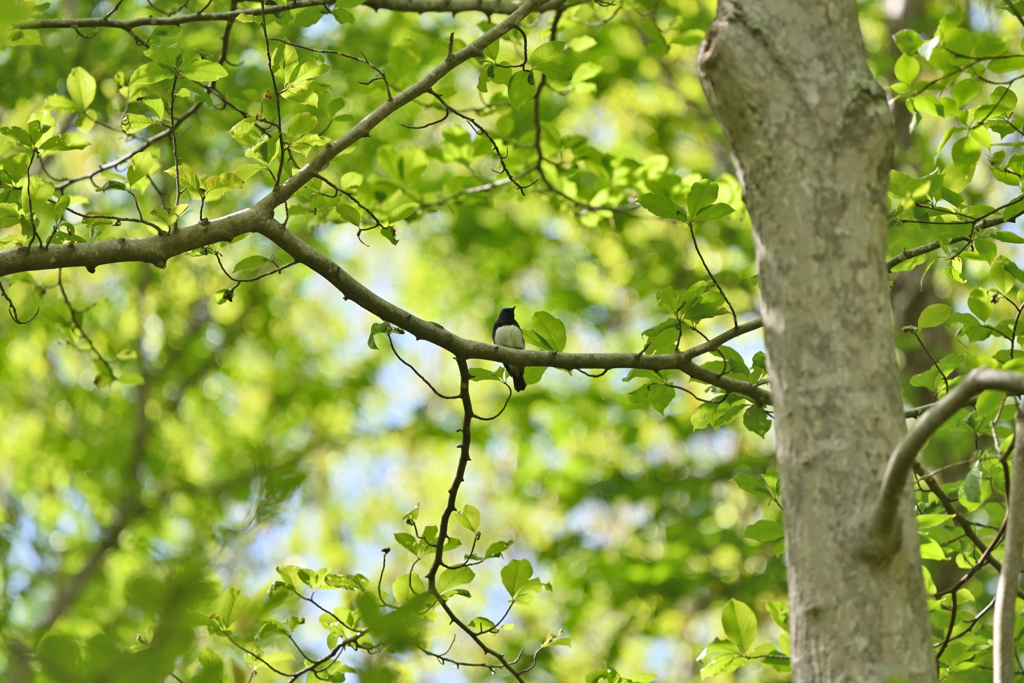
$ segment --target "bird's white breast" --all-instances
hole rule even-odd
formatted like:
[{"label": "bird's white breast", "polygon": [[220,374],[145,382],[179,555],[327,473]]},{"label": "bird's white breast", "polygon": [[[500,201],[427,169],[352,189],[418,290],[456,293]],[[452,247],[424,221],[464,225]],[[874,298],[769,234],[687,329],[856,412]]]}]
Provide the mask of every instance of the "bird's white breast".
[{"label": "bird's white breast", "polygon": [[507,325],[498,328],[495,333],[494,340],[496,344],[503,346],[520,349],[525,348],[524,338],[521,329],[513,325]]}]

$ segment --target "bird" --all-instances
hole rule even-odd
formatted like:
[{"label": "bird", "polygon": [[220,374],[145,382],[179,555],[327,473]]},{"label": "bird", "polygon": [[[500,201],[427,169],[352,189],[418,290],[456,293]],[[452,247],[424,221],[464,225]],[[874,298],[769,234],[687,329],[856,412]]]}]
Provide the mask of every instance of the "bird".
[{"label": "bird", "polygon": [[[501,310],[492,329],[492,341],[497,345],[519,349],[525,349],[523,333],[514,316],[515,307],[506,307]],[[504,366],[508,374],[512,378],[514,387],[517,392],[525,390],[526,386],[522,367],[505,363]]]}]

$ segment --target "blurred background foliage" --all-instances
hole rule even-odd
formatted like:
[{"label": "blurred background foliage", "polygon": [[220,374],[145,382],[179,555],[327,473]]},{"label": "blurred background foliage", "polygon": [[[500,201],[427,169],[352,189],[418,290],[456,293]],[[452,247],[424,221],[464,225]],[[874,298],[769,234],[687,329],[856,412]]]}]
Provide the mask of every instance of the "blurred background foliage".
[{"label": "blurred background foliage", "polygon": [[[322,653],[324,634],[308,604],[266,590],[286,564],[365,576],[388,589],[414,560],[393,538],[409,529],[402,516],[419,505],[422,524],[437,523],[457,461],[459,407],[434,396],[377,337],[378,351],[365,343],[374,318],[344,300],[318,276],[296,267],[235,289],[210,252],[173,258],[164,269],[132,264],[9,276],[2,282],[28,325],[0,321],[0,638],[0,677],[9,680],[92,681],[249,680],[249,666],[236,648],[204,625],[231,586],[247,598],[236,632],[251,635],[265,617],[309,616],[293,637],[307,651]],[[567,42],[570,78],[552,79],[533,100],[513,108],[506,88],[510,71],[478,60],[459,68],[435,89],[452,106],[475,117],[495,138],[525,194],[503,180],[491,144],[457,116],[418,130],[444,113],[429,96],[401,109],[329,165],[324,176],[353,195],[341,206],[324,183],[290,203],[289,226],[381,296],[464,337],[484,340],[500,307],[515,305],[524,328],[541,309],[566,323],[569,351],[641,351],[644,331],[662,321],[656,294],[667,286],[682,290],[708,277],[684,224],[654,218],[634,203],[638,193],[679,194],[700,176],[716,180],[737,214],[697,227],[702,254],[744,322],[758,315],[754,246],[725,143],[706,103],[694,68],[698,44],[716,9],[704,0],[624,0],[611,6],[583,3],[559,13],[556,39]],[[721,612],[731,598],[754,607],[762,641],[778,642],[781,631],[766,613],[766,601],[785,601],[785,569],[776,535],[782,511],[756,482],[771,469],[772,441],[733,424],[694,429],[698,400],[680,391],[662,413],[628,395],[641,385],[615,370],[598,379],[549,370],[494,421],[476,423],[472,462],[459,500],[481,510],[483,543],[515,541],[503,557],[525,559],[552,589],[510,613],[515,627],[494,637],[503,652],[532,651],[559,628],[573,645],[542,650],[531,681],[576,681],[605,662],[623,672],[653,672],[670,681],[698,680],[700,651],[722,633]],[[87,136],[90,147],[47,157],[42,165],[54,184],[91,173],[161,130],[159,120],[126,134],[123,129],[202,105],[177,130],[178,157],[202,177],[241,171],[257,134],[233,129],[246,114],[276,120],[261,24],[235,22],[216,93],[193,81],[132,86],[132,73],[149,58],[128,32],[116,29],[27,31],[1,50],[0,125],[25,127],[31,119]],[[361,55],[386,73],[391,89],[406,87],[444,58],[453,31],[459,48],[487,27],[483,13],[403,13],[338,3],[333,14],[312,7],[267,19],[268,35],[313,48]],[[336,138],[386,98],[385,84],[368,65],[337,55],[298,50],[294,54],[329,66],[282,104],[285,123],[302,113],[316,117],[315,133]],[[895,82],[893,33],[907,27],[929,35],[960,2],[859,2],[870,65],[883,83]],[[475,681],[490,673],[408,653],[344,660],[362,680]],[[971,287],[922,268],[893,277],[897,324],[914,324],[928,304],[964,302]],[[135,217],[125,163],[60,189],[83,211]],[[218,60],[225,24],[200,22],[135,31],[150,44]],[[912,177],[928,174],[947,123],[933,118],[900,135],[896,168]],[[404,335],[393,338],[400,353],[446,393],[455,393],[459,374],[446,354]],[[497,565],[483,564],[460,610],[496,619],[506,608]],[[262,170],[203,206],[204,217],[225,216],[265,195],[273,179]],[[153,229],[140,223],[73,219],[57,241],[149,236]],[[224,10],[254,3],[125,0],[114,17]],[[970,461],[978,439],[954,428],[931,441],[928,467]],[[912,334],[899,335],[909,406],[934,401],[934,393],[908,381],[931,366]],[[173,205],[173,175],[156,171],[132,184],[142,213]],[[1020,34],[1008,13],[972,2],[964,21],[972,30]],[[227,271],[252,254],[275,258],[273,244],[252,235],[217,249]],[[41,16],[104,16],[112,3],[55,2]],[[501,409],[506,390],[485,381],[473,386],[479,412],[487,416]],[[553,12],[542,13],[524,25],[531,52],[552,37]],[[523,37],[510,32],[491,62],[520,64]],[[732,326],[722,314],[683,336],[687,347]],[[441,619],[423,638],[432,651],[444,652],[454,632]],[[777,681],[787,676],[756,663],[724,678]],[[757,332],[731,344],[749,366],[762,346]],[[966,192],[978,204],[996,190],[981,170]],[[0,230],[5,249],[28,242],[20,224]],[[174,166],[167,139],[151,147],[160,171]],[[478,662],[483,654],[458,638],[450,657]],[[930,348],[954,343],[942,327],[927,331]],[[95,96],[83,102],[81,74],[95,80]],[[0,158],[20,153],[10,137],[0,139]],[[198,221],[200,203],[192,200],[180,224]],[[295,653],[280,636],[260,646]],[[911,117],[896,103],[896,118],[906,131]],[[538,173],[537,144],[547,158]]]}]

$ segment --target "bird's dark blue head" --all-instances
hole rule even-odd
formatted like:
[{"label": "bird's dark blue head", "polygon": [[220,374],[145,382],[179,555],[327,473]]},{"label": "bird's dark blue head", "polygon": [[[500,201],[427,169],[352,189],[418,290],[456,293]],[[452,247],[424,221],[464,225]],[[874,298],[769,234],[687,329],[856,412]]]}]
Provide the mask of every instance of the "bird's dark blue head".
[{"label": "bird's dark blue head", "polygon": [[520,327],[515,319],[514,314],[515,307],[506,307],[501,310],[492,328],[492,339],[499,327],[510,326]]}]

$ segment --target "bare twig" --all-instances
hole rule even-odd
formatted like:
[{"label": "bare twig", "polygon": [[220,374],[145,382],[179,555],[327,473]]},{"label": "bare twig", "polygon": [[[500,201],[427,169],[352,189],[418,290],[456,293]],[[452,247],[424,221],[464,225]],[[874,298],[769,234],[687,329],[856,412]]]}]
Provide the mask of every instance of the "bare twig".
[{"label": "bare twig", "polygon": [[9,314],[16,323],[20,325],[24,325],[34,321],[40,310],[37,306],[37,310],[29,319],[24,321],[19,318],[17,309],[14,303],[4,288],[2,282],[0,282],[0,295],[8,302]]},{"label": "bare twig", "polygon": [[694,248],[705,270],[720,293],[728,306],[734,322],[734,327],[738,327],[738,319],[734,308],[728,298],[701,254],[695,235],[694,225],[690,221],[689,227]]},{"label": "bare twig", "polygon": [[[265,43],[265,51],[267,59],[268,69],[272,87],[274,100],[276,107],[276,118],[275,125],[278,131],[279,143],[279,167],[275,177],[275,187],[280,185],[283,175],[283,168],[285,156],[285,146],[281,112],[280,93],[278,89],[274,72],[270,47],[270,42],[266,26],[265,18],[260,22]],[[265,0],[260,0],[261,9],[265,12]]]},{"label": "bare twig", "polygon": [[458,394],[450,396],[442,394],[412,365],[403,359],[397,351],[391,333],[387,333],[387,337],[392,350],[396,358],[404,365],[413,371],[432,391],[436,395],[440,398],[448,400],[458,399],[461,396]]}]

